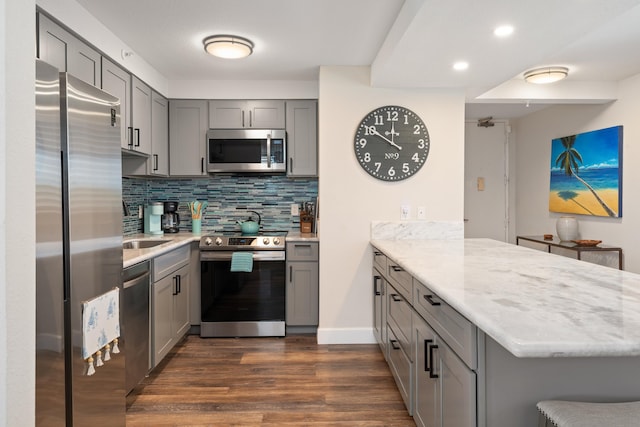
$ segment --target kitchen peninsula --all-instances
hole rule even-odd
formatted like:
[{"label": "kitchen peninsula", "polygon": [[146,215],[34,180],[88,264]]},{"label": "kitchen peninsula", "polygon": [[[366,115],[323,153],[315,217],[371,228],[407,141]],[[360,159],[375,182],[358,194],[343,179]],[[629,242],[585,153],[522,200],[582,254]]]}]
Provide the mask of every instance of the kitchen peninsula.
[{"label": "kitchen peninsula", "polygon": [[[393,272],[404,271],[413,278],[413,294],[406,298],[408,304],[413,305],[412,360],[416,382],[412,389],[422,395],[419,372],[424,366],[437,370],[434,355],[460,344],[434,335],[440,346],[420,342],[418,323],[426,321],[440,335],[436,317],[423,316],[419,307],[426,299],[428,309],[436,313],[440,305],[448,307],[468,323],[473,333],[469,335],[473,352],[469,358],[458,355],[464,362],[471,382],[467,395],[474,396],[476,425],[496,427],[535,426],[537,421],[535,402],[546,399],[597,401],[621,401],[640,400],[640,275],[566,258],[527,248],[486,239],[398,240],[371,240],[376,256],[385,256],[389,267],[389,284],[394,286]],[[419,363],[420,348],[424,348],[426,365]],[[416,401],[409,410],[420,414],[420,402]]]}]

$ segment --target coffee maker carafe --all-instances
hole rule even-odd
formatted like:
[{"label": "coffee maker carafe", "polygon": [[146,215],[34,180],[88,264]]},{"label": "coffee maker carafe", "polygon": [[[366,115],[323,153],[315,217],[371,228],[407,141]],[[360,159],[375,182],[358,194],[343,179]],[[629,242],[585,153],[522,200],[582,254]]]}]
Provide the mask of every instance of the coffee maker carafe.
[{"label": "coffee maker carafe", "polygon": [[178,202],[170,201],[166,201],[164,204],[164,213],[162,216],[162,225],[164,233],[177,233],[179,230],[180,218],[177,212],[178,208]]}]

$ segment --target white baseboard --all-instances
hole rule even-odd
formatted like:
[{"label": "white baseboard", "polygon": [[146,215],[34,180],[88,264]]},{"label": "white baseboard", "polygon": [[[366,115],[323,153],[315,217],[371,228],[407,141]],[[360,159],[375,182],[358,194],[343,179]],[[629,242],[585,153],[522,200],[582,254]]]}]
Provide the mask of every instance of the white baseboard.
[{"label": "white baseboard", "polygon": [[317,340],[318,344],[373,344],[377,343],[372,328],[325,328],[319,327],[317,331]]}]

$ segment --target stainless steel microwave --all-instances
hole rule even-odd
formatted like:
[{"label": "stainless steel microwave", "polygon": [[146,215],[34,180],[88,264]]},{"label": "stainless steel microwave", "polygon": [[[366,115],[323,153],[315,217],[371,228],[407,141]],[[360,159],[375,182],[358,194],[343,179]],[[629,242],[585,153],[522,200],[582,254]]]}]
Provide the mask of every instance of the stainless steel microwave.
[{"label": "stainless steel microwave", "polygon": [[210,129],[207,133],[207,172],[212,173],[229,172],[286,173],[286,131],[282,129],[269,130],[263,129]]}]

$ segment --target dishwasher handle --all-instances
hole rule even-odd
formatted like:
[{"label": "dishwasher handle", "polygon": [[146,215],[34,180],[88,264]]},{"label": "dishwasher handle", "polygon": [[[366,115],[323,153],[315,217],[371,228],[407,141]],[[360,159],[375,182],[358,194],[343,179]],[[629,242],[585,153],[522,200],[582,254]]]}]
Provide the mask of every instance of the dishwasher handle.
[{"label": "dishwasher handle", "polygon": [[148,282],[148,278],[150,277],[150,273],[151,272],[147,271],[142,274],[123,283],[123,289],[126,289],[137,285],[144,282]]}]

